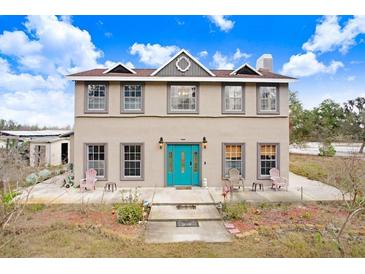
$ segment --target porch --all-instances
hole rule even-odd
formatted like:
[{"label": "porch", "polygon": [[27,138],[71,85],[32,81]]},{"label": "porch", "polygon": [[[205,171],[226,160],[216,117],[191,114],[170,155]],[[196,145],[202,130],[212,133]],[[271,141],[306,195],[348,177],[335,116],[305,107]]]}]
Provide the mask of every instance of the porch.
[{"label": "porch", "polygon": [[[266,186],[264,191],[259,191],[253,192],[250,185],[245,185],[245,191],[233,192],[232,197],[227,196],[226,200],[232,202],[237,202],[241,201],[258,203],[271,202],[289,202],[312,201],[322,201],[341,200],[342,196],[339,190],[331,186],[290,173],[288,191],[274,191]],[[30,192],[27,202],[32,203],[57,204],[103,203],[109,204],[123,202],[121,191],[127,192],[135,190],[130,188],[118,188],[118,190],[113,192],[106,192],[103,187],[97,187],[95,191],[81,192],[75,188],[68,188],[62,187],[63,177],[61,174],[44,182],[28,188]],[[207,204],[223,202],[222,187],[207,187],[209,188],[193,187],[191,190],[187,189],[180,190],[175,188],[147,187],[145,188],[138,188],[139,199],[147,201],[153,204],[180,204],[194,203],[201,204]],[[25,201],[27,194],[26,190],[17,198]]]}]

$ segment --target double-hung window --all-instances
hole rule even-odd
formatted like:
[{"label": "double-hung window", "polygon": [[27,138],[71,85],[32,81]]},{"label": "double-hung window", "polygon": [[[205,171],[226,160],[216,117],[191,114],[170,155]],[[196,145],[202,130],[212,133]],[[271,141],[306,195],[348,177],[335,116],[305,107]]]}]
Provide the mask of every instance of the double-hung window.
[{"label": "double-hung window", "polygon": [[137,143],[133,144],[121,144],[121,180],[143,180],[143,144]]},{"label": "double-hung window", "polygon": [[141,84],[124,84],[123,86],[122,84],[121,103],[121,112],[123,112],[140,113],[144,111],[143,89],[143,85]]},{"label": "double-hung window", "polygon": [[86,111],[89,112],[106,112],[107,110],[107,84],[101,83],[89,83],[91,84],[87,84],[86,99]]},{"label": "double-hung window", "polygon": [[231,168],[235,168],[239,170],[240,171],[240,175],[244,176],[244,144],[240,143],[241,144],[232,144],[227,143],[223,144],[223,177],[227,178],[228,177],[228,173]]},{"label": "double-hung window", "polygon": [[244,98],[243,87],[240,85],[226,85],[224,86],[223,87],[223,113],[244,113]]},{"label": "double-hung window", "polygon": [[258,163],[258,172],[259,178],[264,179],[269,178],[270,175],[269,170],[273,168],[279,168],[278,163],[278,149],[279,145],[277,144],[259,144],[258,147],[258,158],[259,156]]},{"label": "double-hung window", "polygon": [[198,85],[169,85],[168,106],[168,111],[171,113],[198,113]]},{"label": "double-hung window", "polygon": [[279,112],[279,100],[278,87],[276,86],[259,86],[258,91],[258,111],[259,113],[278,114]]},{"label": "double-hung window", "polygon": [[102,179],[106,179],[106,145],[104,144],[87,144],[86,147],[86,154],[87,152],[86,159],[86,170],[89,169],[95,169],[97,173],[97,178]]}]

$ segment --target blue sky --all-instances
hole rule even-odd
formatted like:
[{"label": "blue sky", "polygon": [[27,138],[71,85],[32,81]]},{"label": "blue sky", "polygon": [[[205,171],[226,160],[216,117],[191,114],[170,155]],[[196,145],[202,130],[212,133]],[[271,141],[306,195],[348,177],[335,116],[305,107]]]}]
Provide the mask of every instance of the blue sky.
[{"label": "blue sky", "polygon": [[185,48],[209,68],[235,68],[246,62],[255,65],[257,57],[265,53],[272,53],[274,60],[274,71],[299,78],[297,82],[290,86],[291,90],[297,91],[305,107],[310,108],[317,105],[326,98],[330,98],[340,103],[358,96],[365,96],[365,18],[349,16],[332,17],[311,16],[121,16],[30,16],[0,16],[0,118],[12,119],[22,123],[61,126],[73,123],[73,85],[62,77],[66,74],[95,67],[107,67],[116,62],[123,62],[132,67],[156,68],[180,49]]}]

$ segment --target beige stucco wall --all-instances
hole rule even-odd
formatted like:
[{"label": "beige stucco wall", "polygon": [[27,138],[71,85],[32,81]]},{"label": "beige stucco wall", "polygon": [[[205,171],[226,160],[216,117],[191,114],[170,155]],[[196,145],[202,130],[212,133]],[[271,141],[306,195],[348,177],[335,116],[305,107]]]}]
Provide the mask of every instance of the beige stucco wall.
[{"label": "beige stucco wall", "polygon": [[[109,82],[108,99],[108,114],[84,114],[84,105],[85,87],[83,82],[76,82],[75,87],[75,114],[76,118],[80,116],[94,116],[99,117],[118,116],[122,117],[151,115],[158,116],[172,116],[172,114],[167,114],[167,83],[159,83],[153,82],[145,83],[145,109],[144,114],[130,114],[120,113],[121,91],[121,87],[120,82]],[[199,86],[199,116],[228,116],[222,114],[221,99],[222,87],[220,83],[201,83]],[[246,116],[256,115],[256,84],[252,83],[245,83],[245,98]],[[288,115],[288,88],[287,84],[280,84],[280,115]],[[191,114],[192,116],[197,117],[197,114]]]},{"label": "beige stucco wall", "polygon": [[[207,177],[209,186],[221,186],[222,176],[222,143],[235,142],[245,143],[245,169],[247,184],[257,179],[257,142],[280,143],[280,171],[283,176],[288,177],[289,158],[288,153],[289,139],[288,116],[288,89],[287,84],[280,84],[280,115],[256,115],[256,84],[245,84],[245,115],[223,115],[221,107],[221,84],[200,84],[199,93],[199,114],[185,115],[175,115],[167,114],[167,83],[145,83],[145,114],[120,114],[120,82],[110,82],[109,87],[109,114],[84,114],[84,83],[76,83],[75,106],[76,116],[74,130],[74,163],[75,177],[77,181],[84,177],[85,143],[107,143],[107,180],[116,182],[121,186],[165,186],[164,151],[159,149],[158,142],[161,136],[165,142],[194,142],[201,143],[203,136],[207,136],[208,144],[207,149],[202,149],[202,178]],[[120,143],[140,142],[144,143],[144,181],[120,181]]]},{"label": "beige stucco wall", "polygon": [[30,165],[33,166],[35,165],[35,146],[38,145],[45,145],[46,149],[45,156],[45,165],[58,165],[62,164],[61,157],[61,144],[64,143],[68,143],[68,150],[69,160],[71,154],[70,141],[66,139],[60,139],[60,140],[52,142],[40,142],[42,141],[36,142],[31,141],[29,150],[30,156]]}]

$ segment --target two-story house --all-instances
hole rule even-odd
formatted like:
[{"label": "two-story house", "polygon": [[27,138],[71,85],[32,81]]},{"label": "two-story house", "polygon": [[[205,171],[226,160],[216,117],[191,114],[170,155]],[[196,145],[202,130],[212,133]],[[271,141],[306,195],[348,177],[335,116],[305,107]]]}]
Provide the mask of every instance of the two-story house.
[{"label": "two-story house", "polygon": [[260,180],[268,180],[271,167],[277,167],[283,176],[288,177],[289,151],[288,84],[295,79],[272,72],[272,57],[268,54],[261,56],[257,61],[256,69],[246,63],[234,70],[210,70],[185,50],[182,50],[158,69],[131,69],[120,63],[108,69],[94,69],[70,75],[66,78],[75,81],[75,118],[73,152],[75,180],[84,178],[85,170],[92,168],[96,169],[100,185],[105,181],[115,182],[120,186],[132,187],[136,186],[147,187],[179,186],[183,185],[201,186],[203,179],[207,180],[208,186],[221,186],[231,167],[239,169],[247,184]]}]

